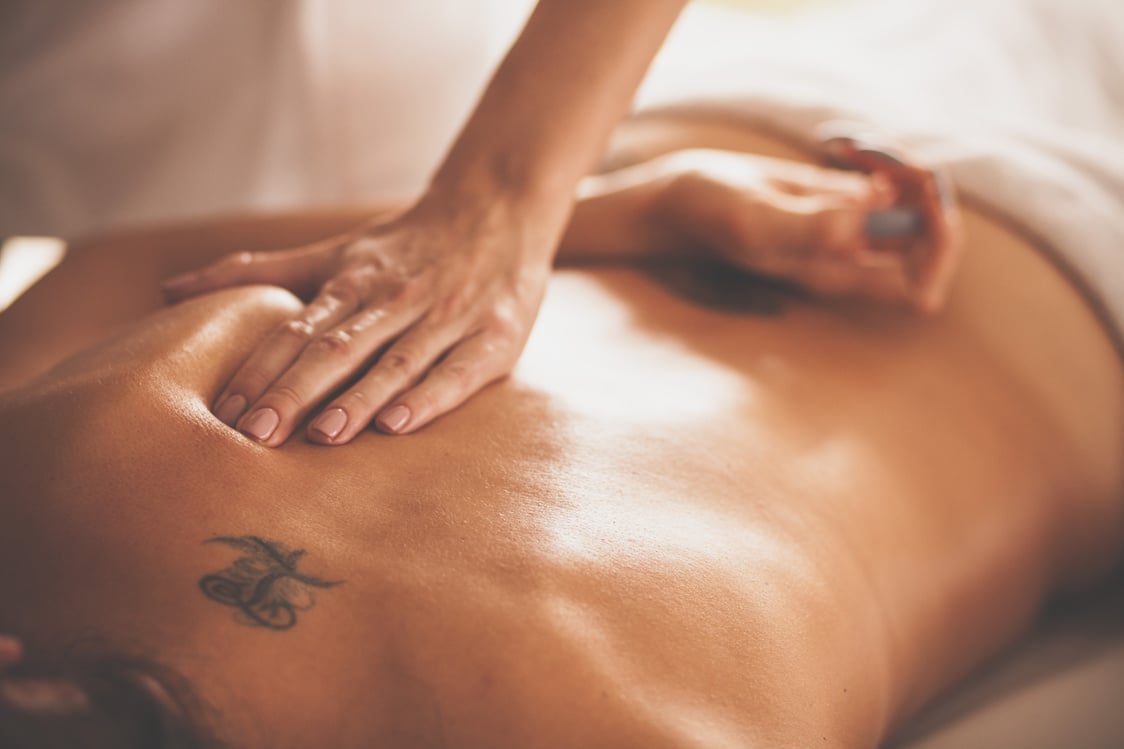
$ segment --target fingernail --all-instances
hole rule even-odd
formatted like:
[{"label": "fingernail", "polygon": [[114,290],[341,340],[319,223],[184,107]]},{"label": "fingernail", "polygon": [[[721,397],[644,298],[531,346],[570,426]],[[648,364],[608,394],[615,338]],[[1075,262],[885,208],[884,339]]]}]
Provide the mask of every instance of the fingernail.
[{"label": "fingernail", "polygon": [[397,432],[403,428],[409,420],[411,415],[410,409],[403,405],[396,405],[381,414],[378,420],[379,424],[391,432]]},{"label": "fingernail", "polygon": [[280,418],[277,412],[271,408],[262,408],[253,412],[247,420],[242,430],[251,436],[261,441],[267,440],[273,433],[279,424]]},{"label": "fingernail", "polygon": [[898,168],[905,168],[905,164],[904,155],[899,151],[892,148],[875,146],[867,144],[863,144],[859,149],[861,153],[875,158],[891,166]]},{"label": "fingernail", "polygon": [[894,208],[882,210],[876,210],[868,213],[865,223],[865,231],[868,237],[876,239],[884,238],[909,236],[918,232],[922,224],[921,216],[917,211],[906,208]]},{"label": "fingernail", "polygon": [[346,412],[339,408],[332,408],[322,413],[311,423],[310,428],[320,433],[329,439],[335,439],[342,431],[346,425],[348,420]]},{"label": "fingernail", "polygon": [[245,397],[239,394],[226,397],[215,411],[215,416],[222,422],[229,426],[233,426],[244,410],[247,404]]}]

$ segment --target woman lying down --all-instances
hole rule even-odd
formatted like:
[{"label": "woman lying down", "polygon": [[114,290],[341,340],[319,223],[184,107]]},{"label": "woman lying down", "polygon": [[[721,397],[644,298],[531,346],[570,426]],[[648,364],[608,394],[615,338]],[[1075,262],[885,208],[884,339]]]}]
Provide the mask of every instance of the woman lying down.
[{"label": "woman lying down", "polygon": [[[648,255],[771,269],[819,290],[870,292],[859,280],[824,286],[824,235],[814,227],[821,209],[877,200],[878,179],[741,154],[809,160],[778,141],[718,122],[649,121],[630,148],[645,163],[589,183],[562,249],[563,258],[631,260],[557,270],[532,340],[513,376],[409,438],[364,431],[344,448],[315,445],[299,433],[276,449],[257,444],[213,417],[211,406],[249,348],[300,305],[289,291],[265,286],[232,287],[164,306],[157,281],[231,252],[285,246],[341,231],[356,213],[249,219],[107,237],[74,246],[64,264],[1,316],[0,606],[0,744],[17,747],[875,747],[918,709],[1024,631],[1047,600],[1095,585],[1118,564],[1124,540],[1124,369],[1107,331],[1078,291],[1025,238],[968,206],[962,214],[964,255],[940,315],[928,317],[696,269],[686,295],[680,273],[645,265]],[[759,218],[753,231],[738,231],[746,211]]]}]

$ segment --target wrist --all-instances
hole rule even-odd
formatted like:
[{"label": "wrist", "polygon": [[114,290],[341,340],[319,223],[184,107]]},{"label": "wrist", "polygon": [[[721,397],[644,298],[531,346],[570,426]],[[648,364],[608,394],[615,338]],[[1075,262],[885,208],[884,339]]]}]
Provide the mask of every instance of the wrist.
[{"label": "wrist", "polygon": [[479,170],[459,174],[443,170],[430,184],[411,211],[414,216],[428,221],[435,220],[455,227],[458,234],[506,234],[529,254],[542,254],[549,263],[568,221],[574,204],[573,190],[530,188],[512,182],[489,170]]},{"label": "wrist", "polygon": [[499,201],[508,206],[518,206],[521,211],[545,215],[572,202],[577,181],[583,175],[575,172],[571,165],[557,165],[556,160],[543,155],[521,154],[512,149],[493,154],[493,148],[483,148],[465,153],[456,148],[449,156],[432,178],[426,192],[438,196],[449,196],[455,200],[468,201],[474,196],[489,202]]}]

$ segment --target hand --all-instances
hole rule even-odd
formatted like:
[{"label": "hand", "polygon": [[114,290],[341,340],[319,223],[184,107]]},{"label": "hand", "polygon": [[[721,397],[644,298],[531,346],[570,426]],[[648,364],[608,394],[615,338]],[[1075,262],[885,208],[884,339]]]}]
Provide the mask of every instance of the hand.
[{"label": "hand", "polygon": [[837,162],[861,171],[845,171],[726,151],[695,150],[672,153],[658,169],[667,185],[655,209],[666,229],[681,242],[701,244],[730,262],[753,272],[784,278],[822,296],[859,298],[908,306],[927,315],[941,308],[961,256],[959,217],[950,189],[940,174],[909,162],[900,151],[876,148],[854,141],[832,143]]},{"label": "hand", "polygon": [[11,677],[8,671],[21,660],[23,653],[21,643],[13,638],[0,635],[0,711],[7,709],[40,716],[61,716],[89,710],[90,705],[86,692],[73,682],[60,679],[28,678]]},{"label": "hand", "polygon": [[[872,250],[896,258],[905,280],[905,299],[922,313],[933,314],[943,306],[963,252],[961,222],[953,185],[944,172],[926,167],[909,156],[906,151],[875,134],[846,123],[828,123],[820,132],[823,148],[833,166],[857,170],[885,179],[893,186],[895,210],[868,214],[865,233]],[[878,230],[880,223],[885,227],[913,216],[916,227],[912,230],[885,233]]]},{"label": "hand", "polygon": [[163,288],[171,298],[178,299],[229,286],[258,283],[280,285],[300,294],[319,290],[302,312],[276,329],[257,346],[216,399],[213,409],[218,418],[268,446],[280,445],[323,400],[346,385],[308,425],[308,438],[323,445],[347,444],[373,420],[382,431],[393,434],[410,433],[456,407],[487,384],[509,372],[525,344],[546,288],[556,237],[533,234],[515,210],[506,210],[499,200],[484,210],[425,200],[395,219],[369,224],[342,236],[290,250],[234,254],[198,271],[169,280]]}]

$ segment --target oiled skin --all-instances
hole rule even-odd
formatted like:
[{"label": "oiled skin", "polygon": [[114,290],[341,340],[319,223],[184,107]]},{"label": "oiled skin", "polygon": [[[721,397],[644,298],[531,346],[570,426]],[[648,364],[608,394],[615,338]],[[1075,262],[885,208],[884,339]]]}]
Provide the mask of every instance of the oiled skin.
[{"label": "oiled skin", "polygon": [[[1093,582],[1119,558],[1124,520],[1124,368],[1101,326],[1069,283],[1017,235],[971,211],[967,217],[968,257],[945,314],[930,321],[790,298],[777,318],[719,312],[685,300],[635,269],[571,269],[557,272],[528,349],[514,375],[414,437],[365,434],[345,448],[319,448],[296,436],[278,450],[258,446],[215,420],[208,406],[254,340],[297,307],[288,292],[262,287],[226,291],[161,311],[154,280],[228,251],[292,244],[347,225],[354,215],[341,214],[240,221],[90,241],[0,319],[0,631],[23,638],[33,655],[95,632],[112,646],[152,656],[183,673],[215,709],[217,729],[228,740],[250,747],[613,747],[874,746],[898,722],[1022,630],[1050,593]],[[236,553],[206,538],[253,534],[305,550],[301,571],[345,583],[323,592],[288,632],[251,628],[199,592],[198,580],[229,565]],[[719,127],[656,128],[637,146],[718,145],[792,156],[781,143]],[[96,346],[49,374],[30,380],[63,356],[96,341]],[[99,342],[116,322],[141,321],[117,339]]]}]

